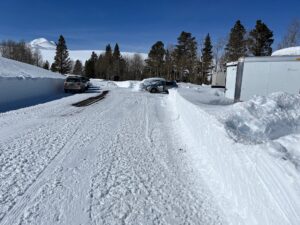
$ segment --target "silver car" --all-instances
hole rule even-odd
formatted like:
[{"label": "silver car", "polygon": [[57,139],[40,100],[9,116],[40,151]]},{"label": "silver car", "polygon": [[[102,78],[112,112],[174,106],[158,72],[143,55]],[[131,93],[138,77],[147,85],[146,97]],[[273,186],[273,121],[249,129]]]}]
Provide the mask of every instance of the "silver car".
[{"label": "silver car", "polygon": [[143,89],[150,92],[151,93],[168,93],[168,91],[166,85],[166,80],[163,78],[147,78],[149,79],[144,79],[141,84],[141,89]]},{"label": "silver car", "polygon": [[65,81],[64,84],[64,90],[66,93],[69,92],[84,92],[87,88],[87,83],[82,77],[78,76],[68,76]]}]

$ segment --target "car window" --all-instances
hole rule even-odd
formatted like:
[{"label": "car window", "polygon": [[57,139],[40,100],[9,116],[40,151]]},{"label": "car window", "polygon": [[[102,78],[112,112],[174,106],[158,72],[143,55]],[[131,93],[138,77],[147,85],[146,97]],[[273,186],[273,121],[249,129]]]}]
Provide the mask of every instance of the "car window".
[{"label": "car window", "polygon": [[67,77],[66,82],[80,82],[80,79],[76,78],[68,78]]}]

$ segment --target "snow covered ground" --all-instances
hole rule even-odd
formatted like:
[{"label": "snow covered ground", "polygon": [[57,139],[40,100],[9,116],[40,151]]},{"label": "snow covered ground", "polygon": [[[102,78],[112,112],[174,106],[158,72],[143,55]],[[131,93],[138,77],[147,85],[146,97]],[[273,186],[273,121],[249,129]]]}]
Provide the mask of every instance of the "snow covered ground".
[{"label": "snow covered ground", "polygon": [[300,135],[300,96],[283,93],[275,93],[267,97],[256,97],[249,101],[232,105],[227,99],[221,96],[222,92],[206,88],[189,85],[182,85],[178,91],[170,92],[170,100],[173,105],[173,116],[179,119],[175,125],[182,135],[182,142],[186,143],[189,149],[187,153],[194,162],[194,166],[203,177],[208,186],[226,217],[229,224],[273,224],[300,224],[300,218]]},{"label": "snow covered ground", "polygon": [[184,145],[176,141],[171,124],[174,118],[169,117],[167,105],[168,95],[154,95],[144,92],[135,92],[125,88],[119,88],[111,82],[97,81],[98,86],[111,90],[106,98],[98,103],[85,108],[71,107],[73,103],[94,94],[79,94],[40,105],[6,113],[0,115],[1,138],[0,173],[1,186],[0,191],[0,224],[185,224],[222,224],[221,214],[206,186],[198,186],[199,179],[194,176],[193,169],[185,157]]},{"label": "snow covered ground", "polygon": [[88,107],[76,108],[70,104],[98,94],[94,93],[78,94],[35,106],[0,114],[0,224],[172,224],[295,225],[300,224],[300,173],[299,168],[300,150],[300,114],[300,96],[281,93],[273,94],[267,97],[257,97],[249,101],[233,105],[231,100],[225,98],[222,90],[212,89],[191,84],[181,84],[178,89],[171,90],[169,95],[149,93],[137,90],[138,82],[134,81],[116,82],[100,80],[92,80],[93,84],[103,90],[110,91],[104,100]]}]

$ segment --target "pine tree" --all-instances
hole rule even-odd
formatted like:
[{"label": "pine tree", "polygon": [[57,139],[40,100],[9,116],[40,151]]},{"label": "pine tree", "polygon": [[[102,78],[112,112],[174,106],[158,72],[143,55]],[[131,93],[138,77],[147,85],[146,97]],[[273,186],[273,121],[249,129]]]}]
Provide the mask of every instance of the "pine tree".
[{"label": "pine tree", "polygon": [[150,52],[149,50],[148,58],[146,61],[148,72],[149,75],[152,76],[159,76],[163,75],[164,63],[164,58],[165,54],[164,43],[161,41],[157,41],[151,48]]},{"label": "pine tree", "polygon": [[109,43],[106,47],[106,51],[105,52],[103,65],[104,67],[106,79],[113,80],[113,60],[112,49],[110,44]]},{"label": "pine tree", "polygon": [[47,70],[49,70],[50,65],[48,61],[46,60],[44,64],[43,63],[43,68]]},{"label": "pine tree", "polygon": [[[196,73],[197,57],[197,43],[195,38],[194,36],[193,38],[191,33],[185,32],[183,31],[177,39],[178,40],[178,44],[177,44],[173,54],[174,59],[175,63],[175,69],[177,74],[176,81],[179,77],[180,80],[188,81],[186,80],[192,80]],[[188,73],[189,77],[188,79],[187,75]]]},{"label": "pine tree", "polygon": [[54,63],[53,67],[55,67],[55,69],[54,70],[62,74],[66,74],[70,72],[71,70],[71,60],[70,60],[68,51],[64,37],[61,35],[60,35],[56,48],[56,54],[54,59]]},{"label": "pine tree", "polygon": [[230,33],[228,42],[225,49],[225,58],[227,62],[237,61],[240,57],[246,56],[247,49],[246,44],[247,43],[246,38],[246,31],[244,27],[241,23],[239,19],[235,24]]},{"label": "pine tree", "polygon": [[248,46],[250,53],[255,56],[270,56],[272,53],[272,49],[271,45],[272,45],[274,41],[273,36],[273,32],[268,28],[266,24],[264,24],[261,20],[257,20],[256,25],[254,29],[250,31],[249,35]]},{"label": "pine tree", "polygon": [[113,71],[113,74],[114,78],[112,79],[116,80],[120,80],[121,78],[121,60],[122,60],[120,51],[119,46],[116,42],[116,45],[115,45],[112,58],[113,58],[113,66],[112,64],[113,68],[112,67]]},{"label": "pine tree", "polygon": [[113,55],[113,59],[116,60],[120,59],[121,57],[121,55],[118,43],[116,43],[114,48]]},{"label": "pine tree", "polygon": [[73,71],[72,73],[76,75],[83,75],[83,66],[80,60],[76,60],[73,70]]},{"label": "pine tree", "polygon": [[96,74],[96,70],[95,70],[97,59],[98,61],[98,57],[96,53],[94,52],[92,52],[90,59],[88,59],[85,63],[85,65],[84,72],[87,77],[94,78]]},{"label": "pine tree", "polygon": [[211,42],[210,36],[208,33],[207,36],[206,35],[204,43],[204,47],[202,50],[202,71],[203,83],[208,84],[210,83],[210,80],[208,80],[208,77],[211,72],[212,68],[212,66],[213,60],[212,62],[213,57],[212,48],[213,48]]},{"label": "pine tree", "polygon": [[52,72],[57,72],[57,68],[55,64],[56,63],[52,63],[50,69]]}]

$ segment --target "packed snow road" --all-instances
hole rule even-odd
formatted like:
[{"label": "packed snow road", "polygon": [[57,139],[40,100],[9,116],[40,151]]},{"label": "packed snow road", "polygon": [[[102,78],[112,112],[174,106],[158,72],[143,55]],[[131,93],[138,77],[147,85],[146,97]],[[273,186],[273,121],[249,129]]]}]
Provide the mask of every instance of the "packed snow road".
[{"label": "packed snow road", "polygon": [[76,95],[40,105],[6,113],[0,115],[1,136],[0,141],[0,224],[110,224],[221,224],[222,220],[218,208],[206,187],[197,185],[201,177],[196,178],[188,161],[184,156],[185,146],[179,142],[171,124],[175,120],[168,111],[166,95],[152,95],[148,93],[133,92],[128,89],[115,88],[101,101],[87,107],[77,108],[70,105],[75,102],[96,94]]}]

